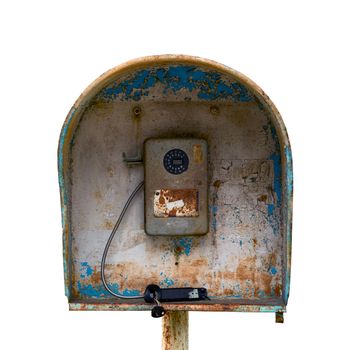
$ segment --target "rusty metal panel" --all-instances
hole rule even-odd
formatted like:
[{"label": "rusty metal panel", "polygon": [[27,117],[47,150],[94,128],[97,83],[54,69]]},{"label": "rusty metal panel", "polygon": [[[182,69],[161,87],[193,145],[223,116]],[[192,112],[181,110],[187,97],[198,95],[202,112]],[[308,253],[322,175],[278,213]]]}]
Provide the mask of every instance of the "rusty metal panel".
[{"label": "rusty metal panel", "polygon": [[179,235],[189,234],[193,235],[204,234],[208,232],[208,172],[207,141],[202,139],[178,137],[166,138],[150,138],[144,143],[145,195],[145,232],[151,235]]},{"label": "rusty metal panel", "polygon": [[[261,302],[248,301],[237,299],[234,300],[217,302],[219,301],[214,301],[210,303],[163,303],[164,308],[169,311],[169,310],[200,311],[214,311],[237,312],[286,312],[286,306],[271,299],[272,300]],[[147,304],[139,301],[128,302],[108,299],[100,300],[96,299],[89,299],[91,300],[81,299],[72,299],[69,304],[70,311],[150,311],[154,305]]]},{"label": "rusty metal panel", "polygon": [[198,204],[198,190],[194,189],[159,189],[154,192],[154,216],[159,218],[178,217],[199,217]]},{"label": "rusty metal panel", "polygon": [[187,311],[171,311],[166,313],[162,320],[162,350],[188,350],[189,340],[188,334],[188,330],[189,316]]},{"label": "rusty metal panel", "polygon": [[[151,282],[165,287],[202,286],[208,289],[211,300],[205,303],[173,304],[166,305],[169,310],[284,311],[289,295],[291,241],[292,162],[287,134],[278,112],[260,88],[238,73],[220,65],[188,57],[166,56],[141,60],[110,72],[95,83],[78,101],[69,115],[62,131],[59,149],[59,169],[64,235],[66,292],[70,300],[71,309],[145,310],[150,307],[141,302],[122,302],[110,299],[100,280],[100,261],[107,238],[125,201],[137,183],[143,179],[143,166],[125,167],[123,153],[131,156],[139,154],[148,138],[196,138],[206,140],[208,147],[208,206],[209,232],[206,236],[162,237],[145,235],[142,193],[135,201],[127,214],[111,247],[106,268],[107,278],[112,288],[124,295],[142,295],[145,286]],[[151,194],[151,209],[154,217],[155,191],[170,190],[171,186],[156,186]],[[203,161],[203,154],[194,148],[193,157],[197,162]],[[195,190],[194,186],[183,190]]]}]

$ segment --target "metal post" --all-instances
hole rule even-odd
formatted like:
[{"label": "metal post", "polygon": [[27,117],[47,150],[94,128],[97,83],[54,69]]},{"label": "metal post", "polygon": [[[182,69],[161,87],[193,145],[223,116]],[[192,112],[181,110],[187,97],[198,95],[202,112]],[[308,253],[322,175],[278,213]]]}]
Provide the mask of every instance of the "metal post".
[{"label": "metal post", "polygon": [[162,320],[162,350],[188,350],[188,311],[167,311]]}]

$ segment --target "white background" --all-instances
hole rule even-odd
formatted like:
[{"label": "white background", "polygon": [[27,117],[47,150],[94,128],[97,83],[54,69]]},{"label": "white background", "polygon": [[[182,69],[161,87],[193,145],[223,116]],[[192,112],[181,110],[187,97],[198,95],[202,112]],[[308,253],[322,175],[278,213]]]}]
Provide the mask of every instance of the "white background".
[{"label": "white background", "polygon": [[265,90],[282,114],[289,133],[294,157],[295,188],[291,293],[284,325],[274,324],[274,314],[190,313],[190,349],[270,349],[274,348],[295,349],[349,349],[349,318],[350,269],[349,144],[350,12],[345,1],[185,1],[32,1],[1,1],[0,9],[1,183],[1,337],[2,349],[119,349],[124,348],[161,349],[161,322],[152,318],[148,312],[69,312],[63,285],[60,209],[56,162],[56,151],[60,129],[71,106],[84,88],[105,71],[130,59],[147,55],[169,53],[196,55],[221,62],[247,75]]}]

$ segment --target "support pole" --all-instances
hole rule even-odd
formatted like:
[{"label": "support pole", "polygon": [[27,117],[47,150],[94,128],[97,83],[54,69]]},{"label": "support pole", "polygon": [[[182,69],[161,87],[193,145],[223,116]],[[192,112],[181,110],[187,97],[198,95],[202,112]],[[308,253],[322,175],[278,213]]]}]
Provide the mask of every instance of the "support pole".
[{"label": "support pole", "polygon": [[189,339],[188,334],[188,311],[167,311],[162,320],[162,350],[188,350],[188,343]]}]

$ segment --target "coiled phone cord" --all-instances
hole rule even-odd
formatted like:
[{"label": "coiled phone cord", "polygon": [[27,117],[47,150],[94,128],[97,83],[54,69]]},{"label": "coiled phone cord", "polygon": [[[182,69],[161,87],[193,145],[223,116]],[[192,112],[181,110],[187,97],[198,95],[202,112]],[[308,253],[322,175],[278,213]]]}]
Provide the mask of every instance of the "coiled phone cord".
[{"label": "coiled phone cord", "polygon": [[135,196],[138,192],[143,186],[144,185],[144,181],[142,181],[134,190],[129,197],[122,210],[112,231],[107,242],[102,256],[101,265],[101,278],[104,286],[107,291],[112,295],[119,298],[124,299],[139,299],[144,297],[143,295],[141,296],[125,296],[117,293],[111,290],[107,284],[105,277],[105,265],[106,259],[110,245],[121,222],[130,204]]}]

